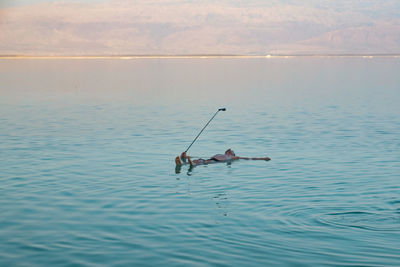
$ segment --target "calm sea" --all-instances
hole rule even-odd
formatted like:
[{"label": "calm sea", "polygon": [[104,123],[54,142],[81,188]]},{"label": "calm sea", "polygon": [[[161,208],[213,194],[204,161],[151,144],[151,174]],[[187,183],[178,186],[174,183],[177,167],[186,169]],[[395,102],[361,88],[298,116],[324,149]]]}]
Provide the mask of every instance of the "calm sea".
[{"label": "calm sea", "polygon": [[[0,60],[0,266],[271,266],[400,266],[400,58],[332,58],[211,59],[38,59]],[[231,148],[240,156],[270,156],[272,161],[241,161],[204,166],[175,168],[174,157],[183,151],[220,106],[228,109],[219,113],[188,152],[192,155],[206,158]]]}]

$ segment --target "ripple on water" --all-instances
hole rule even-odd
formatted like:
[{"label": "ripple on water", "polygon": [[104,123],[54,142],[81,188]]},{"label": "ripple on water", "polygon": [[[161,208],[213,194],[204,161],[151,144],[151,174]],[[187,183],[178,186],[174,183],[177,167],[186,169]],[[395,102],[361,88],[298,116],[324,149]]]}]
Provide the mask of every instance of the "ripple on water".
[{"label": "ripple on water", "polygon": [[320,224],[335,227],[347,227],[356,228],[373,231],[381,231],[400,232],[400,215],[389,211],[385,212],[375,212],[353,211],[346,212],[329,213],[318,216],[316,219]]}]

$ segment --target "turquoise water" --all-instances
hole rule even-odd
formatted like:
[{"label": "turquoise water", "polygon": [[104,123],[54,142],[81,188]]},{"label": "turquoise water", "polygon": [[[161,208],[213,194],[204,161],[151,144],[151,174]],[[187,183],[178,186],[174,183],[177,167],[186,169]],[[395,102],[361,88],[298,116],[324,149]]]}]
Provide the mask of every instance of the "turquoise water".
[{"label": "turquoise water", "polygon": [[[7,266],[115,266],[265,266],[272,265],[295,266],[400,266],[400,89],[400,58],[272,58],[268,59],[160,59],[0,60],[0,266]],[[208,157],[231,148],[240,156],[270,156],[272,161],[241,161],[188,168],[175,169],[174,157],[184,150],[219,107],[227,107],[227,112],[220,112],[188,152],[195,156]]]}]

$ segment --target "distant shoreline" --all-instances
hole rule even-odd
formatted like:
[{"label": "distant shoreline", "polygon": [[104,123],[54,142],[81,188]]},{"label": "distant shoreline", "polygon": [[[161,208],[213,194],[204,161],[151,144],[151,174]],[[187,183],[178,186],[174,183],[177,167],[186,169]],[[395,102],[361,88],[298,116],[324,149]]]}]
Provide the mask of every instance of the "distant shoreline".
[{"label": "distant shoreline", "polygon": [[197,58],[201,59],[206,58],[233,58],[275,58],[314,57],[325,57],[329,58],[340,57],[367,58],[381,57],[400,58],[400,54],[278,54],[256,55],[215,54],[217,55],[211,54],[210,55],[204,54],[190,54],[186,55],[0,55],[0,59],[168,59],[191,58],[195,59]]}]

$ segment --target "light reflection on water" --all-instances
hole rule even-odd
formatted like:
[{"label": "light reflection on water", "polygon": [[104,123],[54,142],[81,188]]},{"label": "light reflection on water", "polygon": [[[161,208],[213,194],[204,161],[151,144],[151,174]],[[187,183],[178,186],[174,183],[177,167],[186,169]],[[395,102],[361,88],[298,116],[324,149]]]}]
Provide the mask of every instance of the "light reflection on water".
[{"label": "light reflection on water", "polygon": [[[1,183],[0,192],[0,265],[93,265],[97,264],[146,265],[266,265],[270,264],[339,265],[400,265],[400,213],[399,194],[400,156],[399,121],[400,79],[397,74],[400,62],[396,59],[331,58],[327,59],[303,58],[299,59],[219,59],[51,60],[0,60]],[[271,162],[242,161],[189,168],[184,165],[177,175],[173,158],[187,147],[218,107],[226,107],[227,111],[217,116],[189,151],[193,155],[207,157],[231,148],[240,156],[271,156]]]}]

